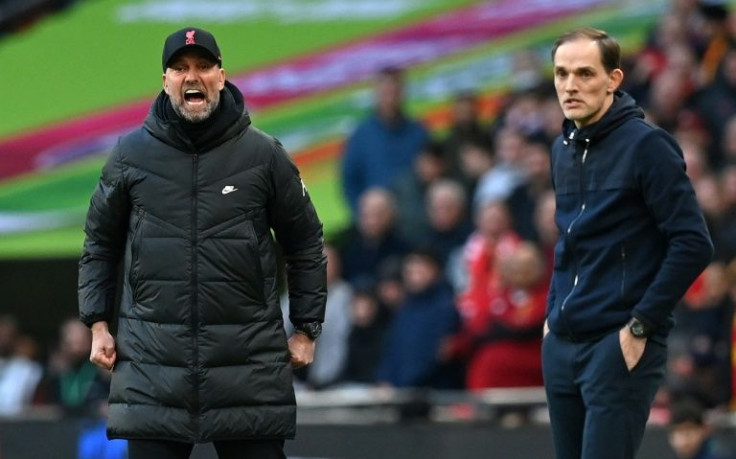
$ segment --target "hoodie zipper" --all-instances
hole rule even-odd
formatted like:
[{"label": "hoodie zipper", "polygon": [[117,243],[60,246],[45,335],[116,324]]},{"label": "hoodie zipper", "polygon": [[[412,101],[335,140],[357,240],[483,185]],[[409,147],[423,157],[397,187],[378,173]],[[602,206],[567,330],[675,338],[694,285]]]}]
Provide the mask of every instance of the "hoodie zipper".
[{"label": "hoodie zipper", "polygon": [[[584,171],[584,167],[589,149],[590,139],[585,139],[586,145],[581,159],[580,174],[580,185],[581,205],[580,210],[576,217],[572,220],[566,230],[566,235],[569,237],[575,224],[582,216],[586,208],[586,200],[584,178],[585,176]],[[577,261],[575,263],[575,275],[572,288],[561,304],[560,314],[563,315],[568,301],[575,291],[579,281],[579,271]],[[572,338],[573,336],[568,325],[568,332]],[[570,137],[571,141],[574,137],[574,133],[571,133]]]}]

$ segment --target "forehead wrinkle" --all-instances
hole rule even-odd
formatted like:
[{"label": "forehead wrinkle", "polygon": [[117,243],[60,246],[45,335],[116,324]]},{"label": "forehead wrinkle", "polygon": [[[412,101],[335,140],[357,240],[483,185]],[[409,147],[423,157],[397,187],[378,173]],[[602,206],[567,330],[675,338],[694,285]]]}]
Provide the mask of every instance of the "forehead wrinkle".
[{"label": "forehead wrinkle", "polygon": [[578,68],[587,67],[594,68],[603,67],[602,58],[600,54],[600,49],[595,41],[581,39],[564,43],[557,50],[555,54],[554,64],[556,68],[560,66],[567,68]]}]

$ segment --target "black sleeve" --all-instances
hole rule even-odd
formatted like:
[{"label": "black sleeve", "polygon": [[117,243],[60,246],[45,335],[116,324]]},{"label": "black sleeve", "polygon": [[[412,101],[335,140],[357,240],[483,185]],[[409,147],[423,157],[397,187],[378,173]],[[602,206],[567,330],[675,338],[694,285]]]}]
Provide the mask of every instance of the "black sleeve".
[{"label": "black sleeve", "polygon": [[120,161],[120,149],[118,144],[103,167],[100,179],[91,199],[84,230],[86,235],[79,265],[78,294],[80,320],[88,326],[100,320],[111,322],[114,310],[118,266],[124,249],[130,210],[128,195],[124,182],[122,167]]},{"label": "black sleeve", "polygon": [[297,168],[290,159],[280,143],[276,141],[274,145],[274,153],[271,164],[271,172],[274,191],[268,210],[270,226],[283,250],[286,266],[290,312],[289,316],[292,323],[319,321],[324,321],[327,294],[326,279],[326,261],[322,227],[308,193]]}]

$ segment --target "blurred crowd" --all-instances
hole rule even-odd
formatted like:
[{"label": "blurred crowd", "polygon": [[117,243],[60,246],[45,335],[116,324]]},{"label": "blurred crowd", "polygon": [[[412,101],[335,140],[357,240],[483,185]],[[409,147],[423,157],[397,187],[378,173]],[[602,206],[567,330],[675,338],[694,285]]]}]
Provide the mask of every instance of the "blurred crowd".
[{"label": "blurred crowd", "polygon": [[[465,92],[452,95],[447,126],[432,132],[405,110],[406,83],[402,69],[386,68],[375,79],[375,107],[346,140],[342,160],[342,181],[345,199],[351,209],[352,225],[330,240],[331,284],[340,283],[340,296],[328,316],[324,333],[332,333],[329,359],[318,354],[314,366],[304,374],[304,384],[314,389],[360,383],[383,386],[473,390],[541,385],[539,347],[557,230],[554,221],[554,196],[550,181],[549,147],[560,132],[562,117],[547,63],[531,50],[514,55],[512,88],[502,95]],[[665,422],[670,403],[688,398],[710,409],[728,409],[733,393],[732,349],[736,292],[736,17],[725,4],[711,1],[675,0],[647,34],[643,48],[625,51],[623,90],[634,96],[650,120],[677,138],[716,248],[715,260],[691,287],[675,311],[677,325],[670,338],[668,376],[655,404],[654,416]],[[322,364],[333,366],[329,379],[319,370]]]},{"label": "blurred crowd", "polygon": [[[453,95],[446,127],[432,132],[405,110],[405,72],[387,67],[375,79],[375,107],[346,140],[342,160],[342,180],[345,199],[351,209],[352,225],[330,238],[327,245],[329,294],[324,331],[319,340],[314,363],[297,373],[299,389],[316,390],[343,387],[380,387],[479,390],[487,388],[541,386],[540,345],[557,231],[554,220],[555,201],[550,182],[549,149],[563,121],[546,62],[529,50],[514,56],[514,81],[508,93],[491,95],[464,92]],[[635,97],[651,121],[675,135],[682,149],[689,174],[716,246],[716,257],[676,308],[677,323],[669,342],[668,378],[656,400],[654,414],[667,413],[671,402],[687,398],[711,409],[728,409],[733,395],[732,339],[736,296],[736,16],[720,3],[676,0],[648,34],[645,45],[635,54],[626,54],[624,89]],[[99,416],[103,411],[110,377],[89,363],[89,331],[74,318],[61,325],[57,346],[40,363],[38,347],[9,316],[0,317],[0,416],[16,414],[37,406],[53,406],[70,415]]]}]

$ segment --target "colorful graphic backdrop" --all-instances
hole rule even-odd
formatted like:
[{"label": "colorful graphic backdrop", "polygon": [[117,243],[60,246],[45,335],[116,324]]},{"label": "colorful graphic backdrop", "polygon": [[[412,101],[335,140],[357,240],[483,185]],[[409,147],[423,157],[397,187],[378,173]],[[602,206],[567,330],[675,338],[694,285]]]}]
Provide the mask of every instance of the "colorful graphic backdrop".
[{"label": "colorful graphic backdrop", "polygon": [[341,197],[338,172],[341,142],[372,105],[370,79],[379,68],[392,64],[409,68],[409,110],[439,132],[448,124],[447,101],[458,90],[473,89],[481,93],[491,117],[496,95],[508,88],[512,80],[511,59],[515,50],[532,49],[546,61],[551,40],[563,30],[583,24],[607,29],[623,42],[625,49],[634,50],[642,41],[647,28],[667,6],[666,0],[647,2],[623,2],[615,0],[506,0],[482,2],[467,0],[261,0],[249,2],[177,0],[86,1],[20,35],[0,40],[0,62],[5,62],[0,81],[5,89],[0,127],[0,257],[78,256],[83,238],[82,228],[88,200],[107,154],[119,135],[139,126],[160,86],[160,47],[167,32],[192,24],[209,29],[218,37],[229,79],[242,89],[256,126],[280,138],[299,164],[328,234],[346,225],[348,216]]}]

